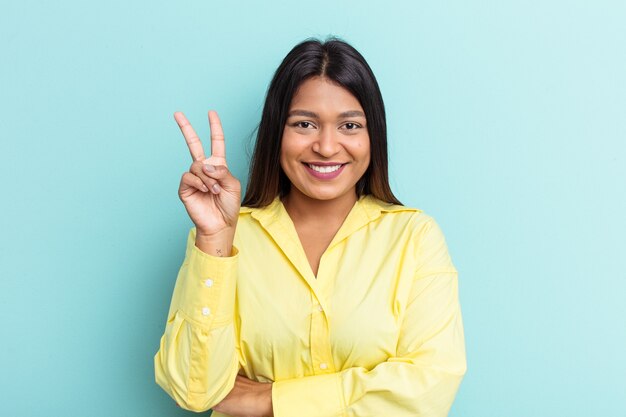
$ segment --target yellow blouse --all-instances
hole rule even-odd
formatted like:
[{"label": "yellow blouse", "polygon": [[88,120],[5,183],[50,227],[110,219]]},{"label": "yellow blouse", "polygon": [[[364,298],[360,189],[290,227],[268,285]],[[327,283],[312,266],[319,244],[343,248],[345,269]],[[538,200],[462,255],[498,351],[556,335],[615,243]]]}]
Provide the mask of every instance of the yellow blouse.
[{"label": "yellow blouse", "polygon": [[[433,218],[418,209],[388,204],[367,195],[357,201],[321,258],[317,278],[313,274],[291,219],[279,199],[261,209],[241,208],[232,254],[223,258],[208,255],[195,247],[195,228],[189,234],[185,259],[178,275],[164,334],[154,360],[156,381],[181,407],[196,411],[208,410],[221,401],[232,389],[237,373],[260,382],[273,382],[272,397],[275,417],[420,416],[447,416],[466,368],[464,334],[458,295],[457,271],[450,258],[443,234]],[[213,412],[214,417],[225,417],[223,413]]]}]

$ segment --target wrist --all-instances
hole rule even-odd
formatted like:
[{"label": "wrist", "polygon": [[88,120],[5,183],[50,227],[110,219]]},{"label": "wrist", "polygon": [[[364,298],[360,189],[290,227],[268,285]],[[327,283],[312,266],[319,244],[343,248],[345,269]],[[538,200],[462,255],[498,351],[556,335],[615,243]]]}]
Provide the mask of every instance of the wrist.
[{"label": "wrist", "polygon": [[206,232],[196,226],[196,238],[208,242],[217,242],[230,239],[230,238],[234,237],[235,231],[235,226],[231,227],[226,227],[222,229],[217,232]]},{"label": "wrist", "polygon": [[207,234],[197,231],[195,241],[195,246],[203,252],[213,256],[224,257],[231,256],[232,249],[234,238],[234,229],[227,228],[217,233]]}]

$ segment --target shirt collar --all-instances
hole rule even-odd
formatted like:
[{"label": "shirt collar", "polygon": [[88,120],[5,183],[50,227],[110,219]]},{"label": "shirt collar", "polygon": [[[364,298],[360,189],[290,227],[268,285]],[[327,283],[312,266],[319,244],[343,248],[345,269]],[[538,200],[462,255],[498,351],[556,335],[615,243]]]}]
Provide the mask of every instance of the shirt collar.
[{"label": "shirt collar", "polygon": [[[346,218],[343,225],[338,233],[345,229],[348,235],[359,228],[372,221],[378,219],[382,213],[386,213],[406,211],[421,211],[414,208],[388,203],[378,199],[371,195],[363,195],[358,199]],[[241,207],[240,213],[249,213],[265,227],[277,221],[281,221],[288,220],[291,224],[291,220],[278,195],[269,205],[259,208]]]},{"label": "shirt collar", "polygon": [[[276,197],[269,205],[259,208],[241,207],[240,214],[249,213],[255,218],[277,244],[290,261],[307,281],[312,288],[316,288],[317,284],[305,254],[293,223],[280,199]],[[347,216],[326,250],[329,250],[369,223],[377,219],[384,213],[407,211],[419,211],[416,209],[387,203],[367,195],[359,198]]]}]

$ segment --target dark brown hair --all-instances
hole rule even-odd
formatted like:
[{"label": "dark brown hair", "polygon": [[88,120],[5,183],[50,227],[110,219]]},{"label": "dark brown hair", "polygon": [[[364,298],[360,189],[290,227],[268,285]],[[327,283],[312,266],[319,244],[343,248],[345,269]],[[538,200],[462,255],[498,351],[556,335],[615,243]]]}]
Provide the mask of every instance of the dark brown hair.
[{"label": "dark brown hair", "polygon": [[250,167],[247,190],[241,205],[251,207],[263,207],[271,203],[277,195],[282,198],[288,194],[292,185],[280,165],[280,152],[283,132],[292,98],[301,84],[306,80],[315,76],[321,76],[331,80],[351,92],[360,103],[365,113],[370,143],[370,163],[366,171],[356,184],[357,196],[370,195],[389,203],[401,204],[393,194],[388,181],[388,160],[386,122],[384,104],[378,84],[371,69],[361,54],[349,44],[336,38],[331,38],[322,43],[316,39],[309,39],[295,46],[284,59],[276,71],[268,89],[260,123],[258,129],[255,147]]}]

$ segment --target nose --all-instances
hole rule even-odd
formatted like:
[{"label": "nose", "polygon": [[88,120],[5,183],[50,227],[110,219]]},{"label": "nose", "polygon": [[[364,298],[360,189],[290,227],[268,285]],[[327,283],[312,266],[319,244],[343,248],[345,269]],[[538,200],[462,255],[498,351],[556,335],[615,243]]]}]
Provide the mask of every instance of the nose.
[{"label": "nose", "polygon": [[331,157],[339,152],[341,146],[337,137],[336,138],[337,132],[330,128],[321,128],[312,146],[313,151],[326,158],[330,158]]}]

